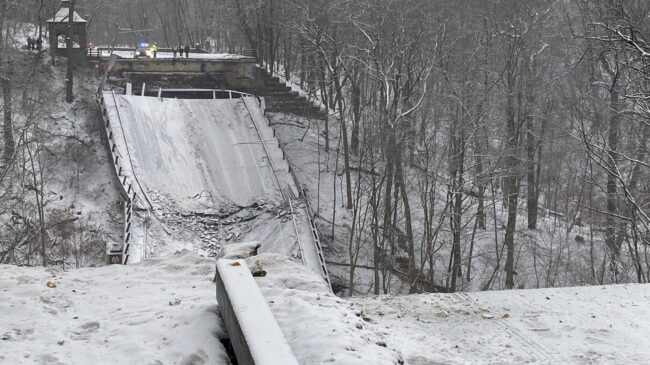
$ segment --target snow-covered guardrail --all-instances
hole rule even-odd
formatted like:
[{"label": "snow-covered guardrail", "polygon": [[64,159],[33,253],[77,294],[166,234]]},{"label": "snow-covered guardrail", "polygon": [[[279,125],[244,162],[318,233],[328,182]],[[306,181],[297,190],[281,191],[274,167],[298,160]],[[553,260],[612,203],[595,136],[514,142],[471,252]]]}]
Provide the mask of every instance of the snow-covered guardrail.
[{"label": "snow-covered guardrail", "polygon": [[[306,266],[311,267],[314,271],[318,270],[321,275],[331,289],[331,281],[324,257],[320,238],[305,191],[292,168],[287,155],[278,139],[277,148],[282,152],[282,158],[285,162],[289,173],[297,190],[297,194],[292,193],[293,188],[284,190],[279,181],[276,170],[271,160],[270,154],[265,143],[262,144],[269,160],[283,197],[289,205],[298,242],[300,252],[303,262]],[[307,219],[312,243],[314,247],[307,252],[307,248],[303,246],[303,243],[300,238],[300,234],[296,220],[296,215],[294,205],[291,198],[296,195],[304,202],[304,208],[300,208]],[[261,126],[258,126],[257,122],[251,113],[251,110],[246,99],[244,99],[244,103],[249,112],[254,125],[261,140],[264,140],[260,131]],[[271,129],[275,138],[275,131],[271,126],[269,120],[263,115],[262,115],[267,127]],[[264,99],[257,99],[260,107],[264,110]],[[313,260],[317,259],[318,263]]]},{"label": "snow-covered guardrail", "polygon": [[307,214],[311,232],[316,248],[323,275],[329,287],[331,288],[331,283],[328,270],[324,258],[322,246],[318,229],[315,223],[314,218],[313,212],[304,188],[301,184],[300,187],[300,191],[301,197],[305,204],[305,209]]},{"label": "snow-covered guardrail", "polygon": [[217,300],[238,364],[253,365],[298,365],[298,362],[257,285],[245,261],[221,259],[217,261],[216,280],[216,292]]},{"label": "snow-covered guardrail", "polygon": [[130,244],[132,239],[132,229],[133,207],[137,195],[134,186],[130,180],[126,175],[122,157],[119,152],[115,140],[116,135],[113,126],[113,121],[110,120],[104,98],[104,94],[100,92],[98,96],[98,102],[100,106],[102,115],[104,129],[105,131],[115,173],[119,182],[119,190],[124,200],[124,226],[123,239],[121,243],[114,243],[107,247],[107,260],[108,264],[126,264],[128,261]]}]

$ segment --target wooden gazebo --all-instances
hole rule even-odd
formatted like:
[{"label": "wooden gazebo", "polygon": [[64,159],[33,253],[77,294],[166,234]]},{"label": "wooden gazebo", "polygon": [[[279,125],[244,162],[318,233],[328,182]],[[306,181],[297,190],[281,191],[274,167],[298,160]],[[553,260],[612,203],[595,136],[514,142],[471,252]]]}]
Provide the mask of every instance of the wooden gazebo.
[{"label": "wooden gazebo", "polygon": [[67,44],[67,39],[69,32],[70,0],[62,0],[61,5],[54,17],[48,20],[50,52],[54,55],[68,57],[81,62],[85,61],[86,57],[88,43],[87,30],[87,26],[88,22],[84,19],[75,11],[73,14],[73,46],[72,53],[68,55]]}]

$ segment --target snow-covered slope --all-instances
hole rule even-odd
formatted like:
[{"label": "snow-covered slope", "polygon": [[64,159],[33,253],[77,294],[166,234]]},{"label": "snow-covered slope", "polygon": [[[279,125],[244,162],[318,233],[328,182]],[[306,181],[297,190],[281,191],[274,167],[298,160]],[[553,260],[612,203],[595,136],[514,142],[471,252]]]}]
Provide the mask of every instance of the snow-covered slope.
[{"label": "snow-covered slope", "polygon": [[626,364],[649,364],[650,349],[647,345],[650,331],[650,285],[636,284],[571,288],[399,296],[387,296],[372,298],[354,298],[354,302],[363,308],[364,315],[378,333],[385,335],[388,346],[400,349],[408,364]]},{"label": "snow-covered slope", "polygon": [[218,338],[223,332],[217,310],[214,285],[211,280],[214,274],[214,261],[188,252],[184,252],[164,258],[150,260],[137,265],[90,268],[64,272],[52,272],[46,269],[0,265],[0,364],[228,364],[227,356]]}]

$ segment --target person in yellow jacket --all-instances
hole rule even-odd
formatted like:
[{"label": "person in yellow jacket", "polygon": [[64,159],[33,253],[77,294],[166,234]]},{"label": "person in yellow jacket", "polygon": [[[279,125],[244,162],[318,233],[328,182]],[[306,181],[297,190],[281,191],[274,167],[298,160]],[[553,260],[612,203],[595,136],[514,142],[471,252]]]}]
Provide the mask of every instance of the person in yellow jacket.
[{"label": "person in yellow jacket", "polygon": [[153,54],[154,59],[155,58],[157,57],[157,53],[158,47],[156,42],[153,42],[152,47],[151,45],[151,50]]}]

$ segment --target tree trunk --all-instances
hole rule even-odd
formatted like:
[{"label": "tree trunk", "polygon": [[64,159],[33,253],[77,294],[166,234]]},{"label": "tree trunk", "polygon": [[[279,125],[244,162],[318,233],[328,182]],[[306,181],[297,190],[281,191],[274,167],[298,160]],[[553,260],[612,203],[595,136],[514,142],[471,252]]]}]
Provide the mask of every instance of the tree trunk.
[{"label": "tree trunk", "polygon": [[4,112],[3,135],[4,144],[3,159],[4,163],[8,165],[13,159],[15,152],[15,144],[13,134],[12,96],[12,84],[13,64],[13,60],[6,57],[5,63],[6,67],[3,73],[2,82],[2,88],[4,104]]},{"label": "tree trunk", "polygon": [[504,179],[503,189],[506,200],[508,213],[504,244],[507,249],[506,264],[505,268],[506,272],[506,287],[510,289],[514,288],[514,236],[516,227],[517,209],[517,205],[519,192],[518,175],[518,145],[519,135],[515,120],[515,97],[514,86],[516,78],[514,69],[516,65],[510,65],[508,72],[508,90],[506,106],[506,133],[507,137],[505,154],[505,169],[506,175]]},{"label": "tree trunk", "polygon": [[620,118],[621,104],[619,100],[619,92],[617,88],[615,80],[610,91],[610,116],[608,136],[608,143],[607,180],[606,186],[607,196],[607,208],[606,227],[605,231],[606,235],[606,244],[610,252],[610,268],[615,278],[616,278],[618,271],[617,267],[620,256],[620,250],[621,244],[617,234],[617,226],[618,220],[614,217],[619,214],[618,203],[617,172],[616,172],[619,158],[617,154],[619,144]]},{"label": "tree trunk", "polygon": [[449,273],[451,281],[450,287],[450,291],[455,292],[458,278],[462,278],[461,265],[461,235],[462,213],[462,200],[464,180],[464,134],[461,113],[457,112],[457,118],[453,121],[452,130],[450,138],[450,176],[451,182],[450,187],[451,211],[451,217],[450,221],[452,234],[451,264],[449,268]]},{"label": "tree trunk", "polygon": [[418,270],[416,266],[412,222],[410,206],[408,195],[406,188],[404,172],[401,162],[401,146],[397,144],[397,158],[395,162],[395,178],[401,192],[402,202],[404,211],[406,243],[407,243],[408,267],[409,294],[417,293]]},{"label": "tree trunk", "polygon": [[532,67],[528,67],[527,79],[528,77],[527,89],[526,114],[525,112],[526,126],[526,147],[527,157],[526,161],[527,175],[527,203],[528,229],[532,230],[536,229],[537,221],[538,204],[536,188],[535,173],[535,157],[536,141],[534,123],[534,81],[536,69],[535,62],[533,58]]},{"label": "tree trunk", "polygon": [[73,56],[74,28],[74,18],[75,4],[75,0],[71,0],[70,5],[68,21],[68,27],[69,25],[67,40],[67,48],[68,58],[67,63],[66,86],[66,103],[72,103],[74,99],[73,92]]},{"label": "tree trunk", "polygon": [[354,74],[351,78],[351,93],[352,115],[352,123],[351,144],[350,146],[353,154],[358,155],[359,153],[359,127],[361,108],[360,109],[361,97],[361,89],[359,85],[360,80],[358,73],[355,69]]},{"label": "tree trunk", "polygon": [[[386,137],[387,139],[385,156],[386,160],[386,181],[384,197],[384,211],[383,224],[384,232],[382,238],[382,252],[380,252],[381,260],[380,260],[382,271],[386,271],[388,264],[386,258],[386,242],[391,243],[393,240],[394,235],[392,215],[392,203],[391,201],[394,175],[394,131],[389,127],[385,127],[384,132],[390,134]],[[385,294],[387,294],[385,285],[382,285]],[[397,191],[397,186],[394,190]]]},{"label": "tree trunk", "polygon": [[341,121],[340,126],[343,140],[344,158],[344,169],[346,184],[346,195],[347,199],[346,204],[346,209],[352,209],[353,202],[352,201],[352,191],[349,158],[349,145],[347,129],[347,124],[345,121],[343,106],[342,88],[336,71],[333,75],[334,79],[334,83],[336,90],[338,103],[339,115]]}]

